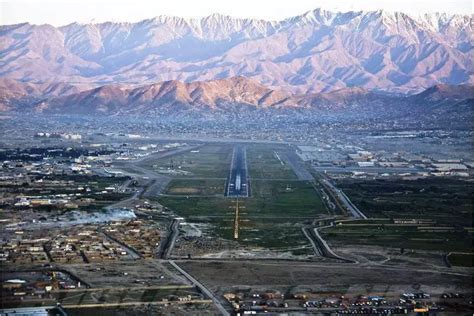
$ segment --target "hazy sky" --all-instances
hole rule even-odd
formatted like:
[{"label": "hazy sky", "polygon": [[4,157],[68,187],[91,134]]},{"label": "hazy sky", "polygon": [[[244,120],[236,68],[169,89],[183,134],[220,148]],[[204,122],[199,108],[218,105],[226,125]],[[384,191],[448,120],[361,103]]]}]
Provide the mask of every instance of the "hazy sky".
[{"label": "hazy sky", "polygon": [[245,17],[260,18],[270,20],[280,20],[292,16],[320,7],[327,9],[344,11],[353,10],[372,10],[383,9],[389,11],[400,11],[412,14],[436,11],[440,12],[472,14],[474,0],[164,0],[25,0],[0,0],[0,24],[11,24],[23,22],[38,24],[47,23],[55,25],[64,25],[72,22],[137,21],[163,14],[187,17],[203,17],[215,12],[238,17]]}]

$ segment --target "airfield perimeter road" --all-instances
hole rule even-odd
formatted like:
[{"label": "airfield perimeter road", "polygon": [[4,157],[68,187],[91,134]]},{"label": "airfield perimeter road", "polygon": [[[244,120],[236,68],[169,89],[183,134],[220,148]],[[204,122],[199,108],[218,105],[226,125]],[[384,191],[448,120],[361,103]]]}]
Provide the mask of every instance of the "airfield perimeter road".
[{"label": "airfield perimeter road", "polygon": [[318,229],[328,227],[330,226],[326,226],[324,227],[310,227],[302,228],[303,233],[307,237],[311,244],[315,252],[315,254],[325,258],[334,259],[349,263],[358,263],[351,259],[345,258],[338,255],[332,250],[324,239],[320,236]]},{"label": "airfield perimeter road", "polygon": [[174,261],[170,260],[169,263],[183,275],[194,285],[197,287],[206,295],[211,299],[212,299],[214,303],[218,309],[220,311],[221,315],[230,316],[230,314],[215,295],[213,292],[208,289],[201,283],[175,263]]},{"label": "airfield perimeter road", "polygon": [[304,163],[294,150],[290,150],[283,153],[280,153],[280,155],[293,170],[297,176],[298,180],[305,181],[314,181],[314,177],[312,175],[306,168],[304,165]]},{"label": "airfield perimeter road", "polygon": [[177,237],[179,232],[179,223],[180,225],[179,219],[174,218],[176,219],[173,219],[170,225],[169,224],[168,234],[164,239],[164,241],[160,242],[159,248],[157,252],[157,257],[161,259],[165,259],[169,257],[174,246]]},{"label": "airfield perimeter road", "polygon": [[334,193],[335,193],[340,202],[342,202],[344,205],[350,212],[354,218],[358,218],[367,219],[367,218],[350,200],[344,192],[333,185],[330,180],[326,179],[322,178],[324,179],[321,179],[321,183]]}]

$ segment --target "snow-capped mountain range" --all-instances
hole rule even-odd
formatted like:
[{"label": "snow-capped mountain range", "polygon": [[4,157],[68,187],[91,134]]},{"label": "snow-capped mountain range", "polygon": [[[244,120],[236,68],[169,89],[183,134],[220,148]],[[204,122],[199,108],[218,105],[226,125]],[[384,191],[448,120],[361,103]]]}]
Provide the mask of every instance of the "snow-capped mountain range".
[{"label": "snow-capped mountain range", "polygon": [[136,23],[73,24],[61,26],[21,24],[0,26],[0,77],[47,86],[63,82],[76,87],[70,91],[83,90],[112,83],[117,84],[142,85],[171,80],[187,82],[222,79],[242,76],[253,79],[270,88],[277,88],[295,94],[327,92],[349,87],[359,87],[374,91],[402,93],[416,93],[436,84],[474,84],[473,52],[473,15],[429,14],[415,17],[400,13],[390,13],[383,11],[361,12],[333,12],[317,9],[282,21],[242,19],[216,14],[200,19],[161,16]]}]

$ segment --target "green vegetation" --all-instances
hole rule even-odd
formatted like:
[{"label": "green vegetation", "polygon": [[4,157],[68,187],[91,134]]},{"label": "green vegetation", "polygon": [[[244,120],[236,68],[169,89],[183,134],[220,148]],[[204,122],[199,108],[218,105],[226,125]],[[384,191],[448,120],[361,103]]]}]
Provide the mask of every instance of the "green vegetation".
[{"label": "green vegetation", "polygon": [[310,182],[296,181],[289,182],[285,181],[279,181],[253,180],[250,185],[252,194],[252,198],[246,199],[245,203],[255,211],[255,216],[261,217],[265,216],[276,217],[313,217],[317,215],[324,214],[326,211],[324,204]]},{"label": "green vegetation", "polygon": [[[241,221],[240,222],[240,236],[239,241],[245,245],[270,248],[276,250],[284,251],[307,245],[308,243],[302,232],[301,228],[305,222],[310,222],[317,214],[308,213],[306,217],[292,217],[291,213],[288,214],[288,209],[264,216],[260,216],[261,212],[265,213],[266,208],[275,208],[275,204],[266,206],[262,209],[255,209],[256,204],[262,206],[262,203],[253,198],[240,200],[240,205],[245,207],[240,210]],[[222,198],[189,198],[161,197],[159,201],[180,215],[185,217],[189,221],[196,223],[200,223],[209,225],[210,233],[217,236],[228,239],[233,239],[234,211],[234,205],[233,200]]]},{"label": "green vegetation", "polygon": [[290,166],[286,164],[286,163],[281,156],[281,153],[290,149],[285,146],[277,145],[249,145],[247,148],[247,160],[249,175],[251,179],[297,179],[297,178]]},{"label": "green vegetation", "polygon": [[323,230],[324,236],[330,240],[348,244],[363,244],[402,248],[446,251],[472,251],[472,233],[470,229],[472,221],[472,196],[474,192],[474,184],[467,181],[449,178],[429,178],[416,180],[357,180],[349,179],[339,180],[338,185],[367,216],[379,219],[373,220],[346,222],[341,225]]},{"label": "green vegetation", "polygon": [[418,225],[380,224],[357,224],[357,222],[344,222],[346,223],[322,230],[321,234],[330,241],[336,241],[349,244],[361,244],[374,245],[386,247],[413,249],[436,250],[449,252],[450,251],[462,251],[470,248],[472,237],[467,231],[447,230],[442,230],[438,231],[428,226]]},{"label": "green vegetation", "polygon": [[[276,169],[274,179],[288,178],[288,180],[259,180],[251,177],[250,184],[251,197],[240,200],[241,209],[240,234],[239,241],[245,245],[269,248],[279,251],[292,251],[299,254],[310,254],[312,250],[303,234],[301,229],[305,222],[309,223],[316,217],[327,212],[323,203],[310,182],[296,181],[294,173],[289,166],[282,165],[274,155],[274,150],[268,146],[263,146],[260,154],[258,145],[251,145],[246,157],[260,157],[256,167],[248,161],[249,169],[267,179],[267,168]],[[235,200],[223,197],[225,180],[205,179],[178,178],[173,180],[168,187],[165,195],[158,198],[159,202],[192,222],[208,224],[210,234],[229,239],[233,239],[234,210]],[[226,174],[229,172],[230,160],[227,166]]]},{"label": "green vegetation", "polygon": [[194,151],[189,151],[178,155],[150,162],[148,164],[143,166],[157,170],[165,170],[172,169],[182,173],[173,175],[176,177],[195,178],[220,178],[225,179],[228,175],[232,157],[232,153],[233,147],[230,145],[206,145]]},{"label": "green vegetation", "polygon": [[454,266],[473,267],[474,265],[474,253],[450,253],[448,256],[449,263]]},{"label": "green vegetation", "polygon": [[[284,145],[263,145],[247,144],[247,164],[249,169],[251,197],[239,200],[240,205],[244,207],[240,211],[240,233],[239,242],[245,245],[269,248],[279,251],[292,251],[298,254],[312,254],[312,249],[302,231],[304,223],[311,223],[313,219],[319,215],[328,213],[318,193],[311,183],[297,180],[293,170],[284,161],[280,161],[276,153],[290,150]],[[227,239],[233,239],[235,199],[224,198],[225,183],[231,163],[233,146],[229,145],[207,145],[200,148],[199,153],[186,153],[173,158],[174,163],[180,166],[180,170],[190,171],[191,175],[174,177],[164,194],[158,198],[159,202],[191,222],[205,224],[209,233]],[[169,162],[165,159],[155,163],[155,168],[168,166]]]},{"label": "green vegetation", "polygon": [[409,218],[430,219],[434,220],[440,225],[471,226],[473,208],[474,182],[448,178],[428,178],[416,180],[341,180],[337,184],[368,217],[381,218]]}]

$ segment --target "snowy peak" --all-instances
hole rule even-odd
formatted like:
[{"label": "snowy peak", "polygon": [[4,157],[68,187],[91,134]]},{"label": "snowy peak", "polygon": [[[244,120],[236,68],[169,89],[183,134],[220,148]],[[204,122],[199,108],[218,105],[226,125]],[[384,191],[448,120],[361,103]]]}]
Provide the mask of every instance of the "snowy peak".
[{"label": "snowy peak", "polygon": [[371,90],[405,93],[415,93],[437,84],[472,84],[474,80],[473,59],[474,47],[472,42],[473,18],[468,15],[428,14],[418,16],[382,11],[333,12],[318,9],[281,21],[269,21],[232,17],[215,13],[201,19],[161,16],[135,23],[115,22],[84,24],[74,23],[58,28],[48,25],[19,24],[0,27],[0,46],[3,52],[0,56],[0,72],[2,77],[34,83],[55,81],[99,86],[108,83],[142,84],[174,80],[186,82],[222,79],[240,76],[254,79],[272,88],[280,87],[293,93],[325,92],[351,87],[360,87]]}]

